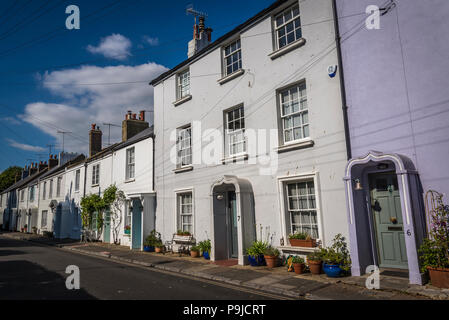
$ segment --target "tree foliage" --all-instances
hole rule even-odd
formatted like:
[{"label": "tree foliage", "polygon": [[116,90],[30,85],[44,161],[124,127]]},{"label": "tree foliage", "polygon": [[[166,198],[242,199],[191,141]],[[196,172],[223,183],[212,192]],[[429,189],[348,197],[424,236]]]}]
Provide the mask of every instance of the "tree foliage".
[{"label": "tree foliage", "polygon": [[0,175],[0,192],[4,191],[5,190],[15,183],[15,180],[17,175],[21,175],[23,169],[17,166],[12,166],[4,170]]}]

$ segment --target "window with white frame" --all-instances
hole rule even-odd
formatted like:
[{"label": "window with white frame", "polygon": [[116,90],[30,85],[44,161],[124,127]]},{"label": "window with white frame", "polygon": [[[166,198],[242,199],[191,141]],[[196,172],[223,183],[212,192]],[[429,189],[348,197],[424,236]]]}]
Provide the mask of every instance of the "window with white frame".
[{"label": "window with white frame", "polygon": [[177,193],[178,210],[177,215],[178,213],[178,229],[183,231],[187,231],[193,234],[193,199],[192,192],[187,192],[183,193]]},{"label": "window with white frame", "polygon": [[98,185],[100,180],[100,164],[95,164],[97,165],[93,165],[92,170],[92,185]]},{"label": "window with white frame", "polygon": [[48,212],[47,210],[43,210],[42,212],[41,221],[41,228],[43,228],[47,227],[47,218]]},{"label": "window with white frame", "polygon": [[276,41],[277,49],[280,49],[285,46],[301,38],[302,38],[302,31],[301,26],[299,5],[296,4],[274,17],[274,21]]},{"label": "window with white frame", "polygon": [[192,158],[191,135],[191,127],[189,124],[189,126],[182,128],[178,129],[177,135],[178,135],[177,139],[178,161],[178,167],[181,167],[188,166],[192,164]]},{"label": "window with white frame", "polygon": [[132,211],[131,206],[132,202],[131,201],[127,201],[125,204],[126,207],[125,208],[124,227],[125,232],[126,234],[126,230],[130,230],[131,229],[132,219]]},{"label": "window with white frame", "polygon": [[231,74],[241,69],[242,67],[242,63],[241,48],[240,39],[239,39],[224,47],[223,52],[223,58],[224,76],[226,76]]},{"label": "window with white frame", "polygon": [[23,190],[25,189],[21,190],[20,198],[21,202],[24,202],[25,200],[25,190]]},{"label": "window with white frame", "polygon": [[309,125],[308,110],[306,88],[305,82],[302,83],[281,91],[280,92],[280,111],[282,126],[282,134],[284,143],[289,143],[298,141],[309,137]]},{"label": "window with white frame", "polygon": [[50,180],[49,193],[49,198],[52,198],[53,196],[53,179]]},{"label": "window with white frame", "polygon": [[47,186],[47,182],[44,182],[43,185],[42,190],[43,188],[42,195],[42,199],[45,200],[46,198],[46,192]]},{"label": "window with white frame", "polygon": [[126,150],[126,180],[133,179],[134,179],[135,175],[135,148],[133,147]]},{"label": "window with white frame", "polygon": [[300,232],[305,232],[315,239],[319,238],[317,215],[316,196],[315,186],[313,180],[308,180],[306,181],[301,181],[286,184],[287,205],[290,221],[290,229],[291,233]]},{"label": "window with white frame", "polygon": [[80,169],[78,169],[77,171],[76,169],[75,176],[75,191],[79,191],[80,187]]},{"label": "window with white frame", "polygon": [[58,177],[57,180],[57,187],[56,196],[59,197],[60,197],[61,193],[62,177]]},{"label": "window with white frame", "polygon": [[245,129],[244,113],[244,109],[243,105],[233,109],[226,112],[226,134],[227,140],[228,152],[229,156],[241,154],[246,152],[246,144],[244,131]]},{"label": "window with white frame", "polygon": [[29,188],[29,198],[30,202],[34,202],[35,194],[35,186],[33,186]]},{"label": "window with white frame", "polygon": [[177,98],[178,100],[184,98],[189,95],[190,95],[190,72],[188,69],[182,72],[180,72],[177,76]]}]

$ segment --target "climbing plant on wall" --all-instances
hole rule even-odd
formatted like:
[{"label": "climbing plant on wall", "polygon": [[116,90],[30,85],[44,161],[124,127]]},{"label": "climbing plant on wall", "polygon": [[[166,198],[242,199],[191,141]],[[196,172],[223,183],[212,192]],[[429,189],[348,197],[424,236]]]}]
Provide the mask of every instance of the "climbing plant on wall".
[{"label": "climbing plant on wall", "polygon": [[118,238],[120,227],[122,223],[123,216],[122,214],[122,210],[124,207],[126,199],[124,192],[118,189],[115,185],[111,185],[105,190],[103,198],[106,204],[109,208],[113,234],[113,240],[115,244],[119,244],[119,240]]}]

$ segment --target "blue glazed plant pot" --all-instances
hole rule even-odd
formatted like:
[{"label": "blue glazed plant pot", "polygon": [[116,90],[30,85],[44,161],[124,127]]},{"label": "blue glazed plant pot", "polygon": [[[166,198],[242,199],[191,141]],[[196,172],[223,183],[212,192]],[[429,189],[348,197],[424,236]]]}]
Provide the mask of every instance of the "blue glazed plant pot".
[{"label": "blue glazed plant pot", "polygon": [[203,257],[207,260],[211,259],[210,258],[209,252],[203,252]]},{"label": "blue glazed plant pot", "polygon": [[343,271],[340,266],[341,265],[331,265],[324,263],[323,265],[323,269],[327,276],[329,277],[336,278],[342,276]]},{"label": "blue glazed plant pot", "polygon": [[249,255],[248,258],[248,260],[251,266],[262,266],[266,265],[266,263],[265,259],[263,255],[253,256]]},{"label": "blue glazed plant pot", "polygon": [[154,246],[144,246],[143,250],[146,252],[153,252],[155,251]]}]

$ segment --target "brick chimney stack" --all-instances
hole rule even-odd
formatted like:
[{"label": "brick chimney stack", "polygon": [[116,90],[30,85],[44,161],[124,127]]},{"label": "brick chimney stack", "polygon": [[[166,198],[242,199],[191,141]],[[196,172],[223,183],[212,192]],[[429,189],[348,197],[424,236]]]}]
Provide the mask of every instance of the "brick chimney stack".
[{"label": "brick chimney stack", "polygon": [[23,170],[22,169],[22,174],[21,179],[25,179],[29,174],[29,170],[27,165],[26,164]]},{"label": "brick chimney stack", "polygon": [[200,15],[199,20],[199,24],[194,24],[193,38],[188,44],[188,58],[192,57],[195,54],[200,51],[211,43],[211,34],[213,30],[205,27],[205,17]]},{"label": "brick chimney stack", "polygon": [[31,165],[29,169],[29,176],[33,175],[38,172],[38,168],[36,163],[32,162],[34,163],[31,163]]},{"label": "brick chimney stack", "polygon": [[130,111],[129,110],[125,117],[125,120],[123,120],[122,125],[122,141],[125,141],[129,139],[149,127],[149,123],[145,121],[145,113],[144,111],[140,111],[139,115],[139,119],[137,119],[137,116],[134,112],[134,114]]},{"label": "brick chimney stack", "polygon": [[48,163],[48,168],[49,170],[57,166],[58,164],[58,159],[56,155],[50,155],[50,157]]},{"label": "brick chimney stack", "polygon": [[39,173],[40,172],[45,169],[48,165],[47,164],[47,162],[40,161],[38,169]]},{"label": "brick chimney stack", "polygon": [[91,157],[96,154],[102,150],[102,132],[96,124],[91,124],[91,129],[89,133],[89,157]]}]

